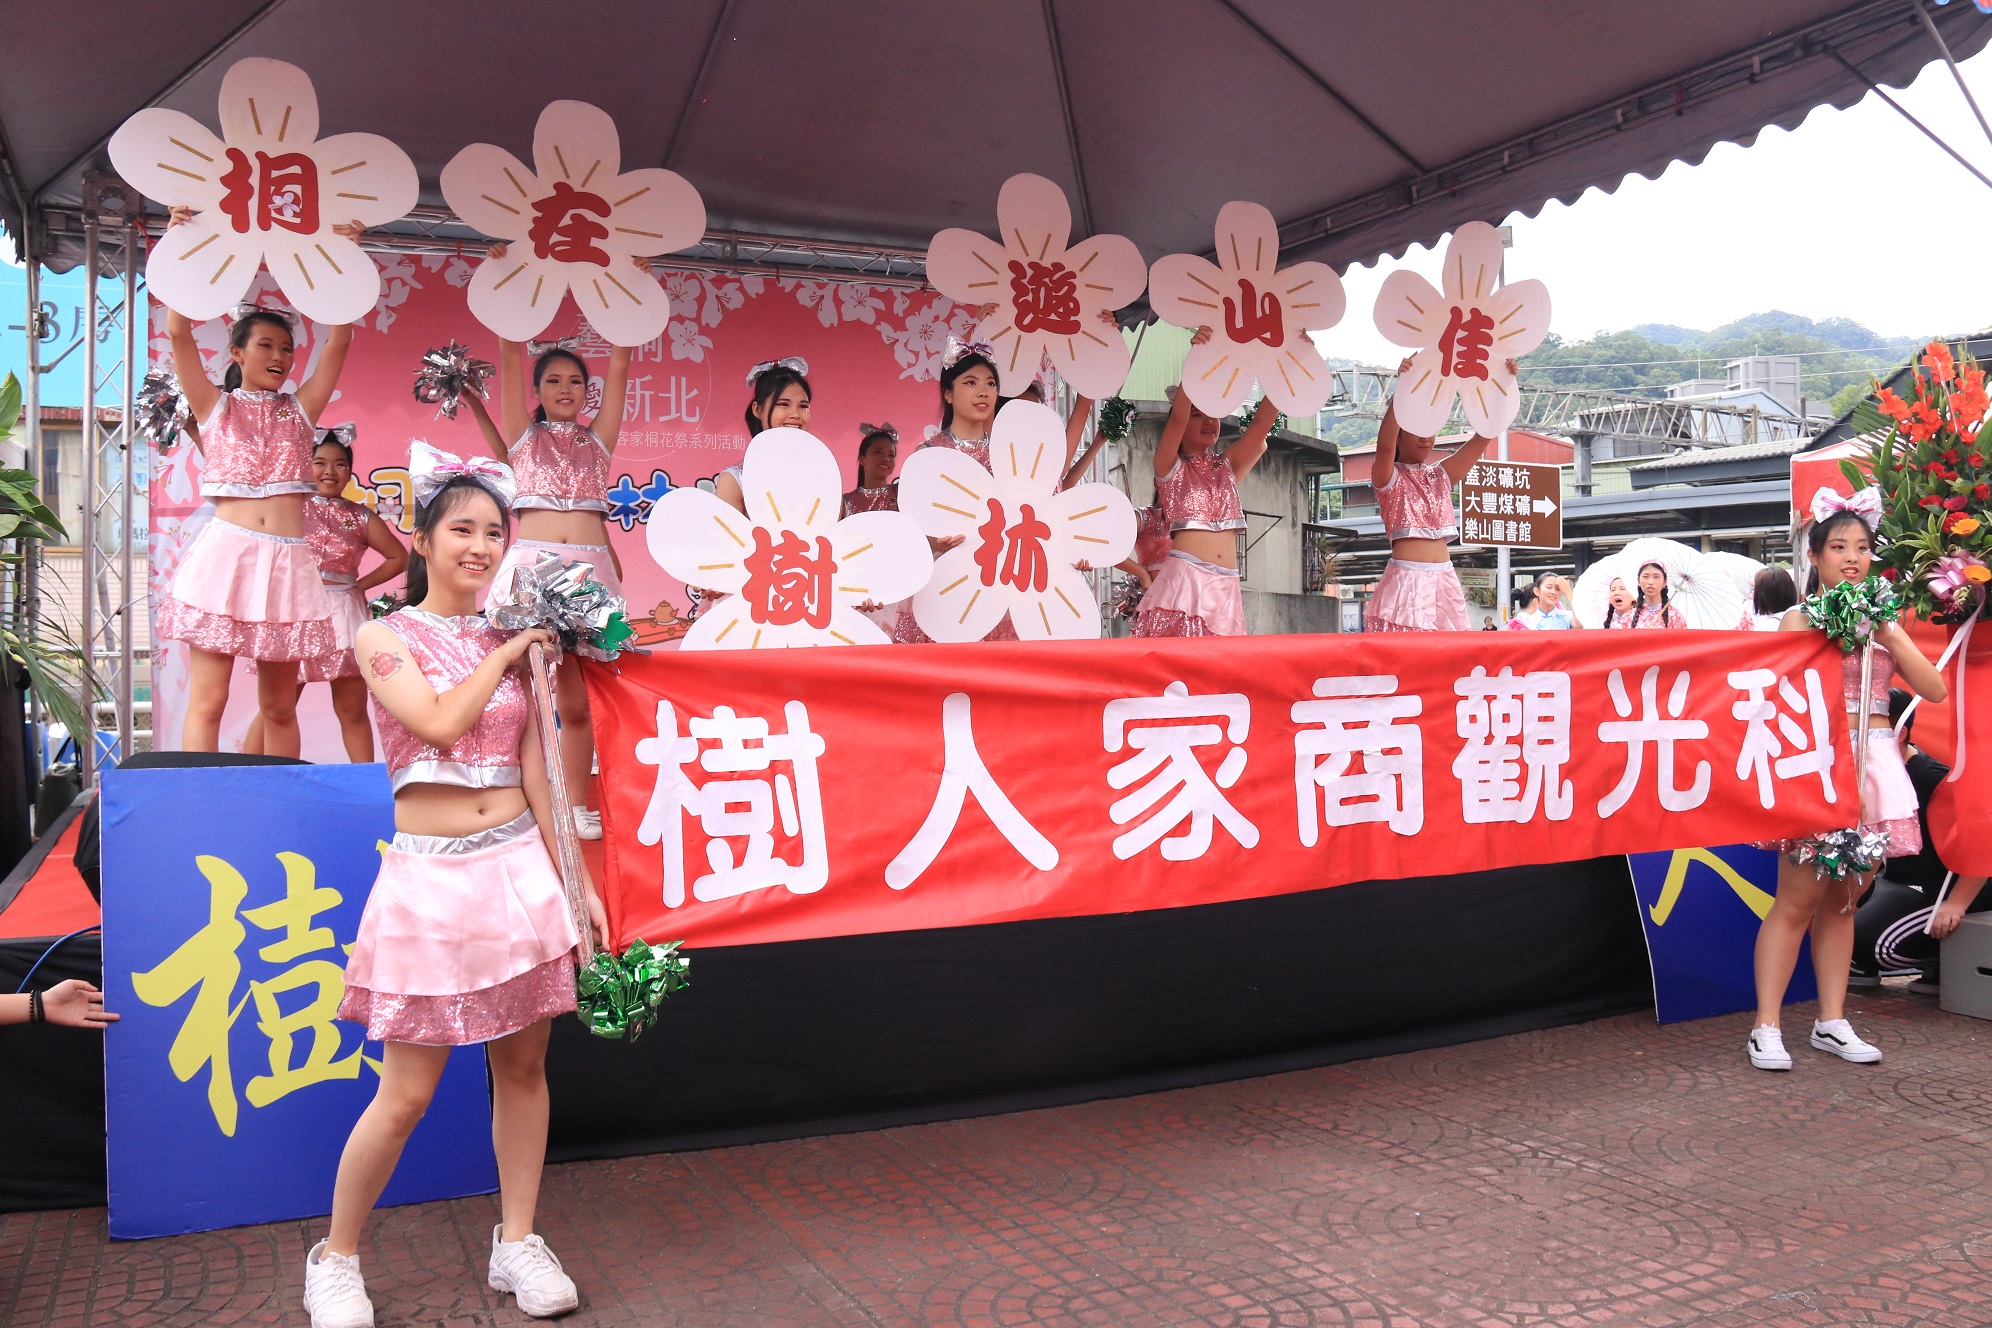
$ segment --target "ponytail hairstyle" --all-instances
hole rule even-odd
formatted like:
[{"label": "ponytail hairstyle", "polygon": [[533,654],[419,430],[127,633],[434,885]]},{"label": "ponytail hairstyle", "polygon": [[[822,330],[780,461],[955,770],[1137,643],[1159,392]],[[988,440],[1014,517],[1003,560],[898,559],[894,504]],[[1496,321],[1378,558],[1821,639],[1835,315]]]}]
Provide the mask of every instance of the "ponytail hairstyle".
[{"label": "ponytail hairstyle", "polygon": [[813,391],[804,372],[785,361],[775,363],[751,379],[753,395],[743,416],[750,437],[766,430],[761,418],[757,418],[757,409],[764,418],[774,401],[791,385],[800,386],[807,399],[813,400]]},{"label": "ponytail hairstyle", "polygon": [[[294,330],[289,319],[275,310],[257,309],[245,313],[230,326],[229,339],[231,349],[246,348],[258,323],[281,329],[294,337]],[[240,365],[232,357],[225,371],[222,387],[223,392],[233,392],[242,386],[242,375]]]},{"label": "ponytail hairstyle", "polygon": [[[480,497],[492,503],[499,513],[508,546],[511,538],[511,513],[505,502],[491,487],[471,475],[460,475],[451,479],[433,494],[428,502],[417,509],[413,533],[416,538],[431,537],[445,518]],[[429,589],[425,556],[411,539],[410,556],[406,571],[405,603],[411,607],[418,605],[426,598]]]},{"label": "ponytail hairstyle", "polygon": [[[585,361],[576,352],[557,346],[542,353],[535,359],[532,380],[536,396],[541,382],[553,362],[562,359],[569,361],[579,369],[583,380],[584,394],[590,375]],[[533,423],[540,424],[548,422],[543,405],[535,405]]]},{"label": "ponytail hairstyle", "polygon": [[[1671,587],[1665,566],[1655,560],[1641,563],[1639,570],[1641,574],[1649,567],[1659,571],[1664,579],[1659,605],[1663,618],[1668,607],[1671,595]],[[1636,595],[1634,620],[1636,620],[1638,611],[1645,607],[1644,589],[1640,588]]]},{"label": "ponytail hairstyle", "polygon": [[1874,531],[1862,515],[1853,510],[1843,509],[1834,512],[1823,519],[1809,523],[1806,533],[1806,545],[1808,556],[1808,571],[1805,592],[1807,596],[1818,593],[1820,586],[1818,564],[1834,531],[1850,522],[1858,525],[1873,547]]},{"label": "ponytail hairstyle", "polygon": [[991,359],[978,351],[971,351],[963,355],[951,365],[942,368],[939,378],[939,386],[941,398],[941,411],[940,428],[944,431],[950,431],[954,411],[948,396],[956,381],[971,368],[982,367],[1001,380],[999,370]]},{"label": "ponytail hairstyle", "polygon": [[1538,599],[1538,593],[1535,585],[1531,583],[1514,589],[1511,593],[1511,598],[1516,614],[1533,610]]}]

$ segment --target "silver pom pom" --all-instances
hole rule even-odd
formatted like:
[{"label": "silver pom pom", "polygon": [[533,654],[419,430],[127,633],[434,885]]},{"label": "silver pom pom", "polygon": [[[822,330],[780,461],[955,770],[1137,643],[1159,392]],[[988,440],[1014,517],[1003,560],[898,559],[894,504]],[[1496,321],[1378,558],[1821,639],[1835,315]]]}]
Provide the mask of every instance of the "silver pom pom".
[{"label": "silver pom pom", "polygon": [[147,372],[136,397],[136,421],[140,435],[162,451],[171,448],[177,441],[182,428],[189,422],[186,403],[175,376],[165,371],[153,370]]},{"label": "silver pom pom", "polygon": [[480,398],[484,396],[484,384],[495,372],[494,364],[473,357],[465,346],[453,340],[444,347],[426,351],[415,373],[414,394],[419,402],[438,405],[437,418],[454,418],[463,396],[467,392]]}]

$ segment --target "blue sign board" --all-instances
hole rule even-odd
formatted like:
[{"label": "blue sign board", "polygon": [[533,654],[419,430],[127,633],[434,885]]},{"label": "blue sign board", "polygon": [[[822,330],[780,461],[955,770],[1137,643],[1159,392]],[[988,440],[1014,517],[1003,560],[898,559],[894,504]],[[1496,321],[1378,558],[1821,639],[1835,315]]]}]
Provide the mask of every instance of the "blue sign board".
[{"label": "blue sign board", "polygon": [[[1756,1009],[1752,955],[1759,926],[1776,893],[1779,854],[1745,844],[1712,848],[1692,848],[1628,855],[1649,952],[1659,1022],[1671,1023]],[[1810,1001],[1817,995],[1807,942],[1786,995],[1787,1002]]]},{"label": "blue sign board", "polygon": [[[319,1215],[328,1212],[338,1160],[349,1131],[376,1091],[382,1048],[333,1016],[344,990],[343,966],[379,866],[379,846],[393,834],[393,804],[382,765],[109,770],[103,780],[102,905],[105,1002],[123,1018],[105,1031],[109,1234],[124,1240]],[[496,1183],[483,1048],[453,1052],[426,1116],[405,1151],[382,1203],[404,1204],[492,1191]]]}]

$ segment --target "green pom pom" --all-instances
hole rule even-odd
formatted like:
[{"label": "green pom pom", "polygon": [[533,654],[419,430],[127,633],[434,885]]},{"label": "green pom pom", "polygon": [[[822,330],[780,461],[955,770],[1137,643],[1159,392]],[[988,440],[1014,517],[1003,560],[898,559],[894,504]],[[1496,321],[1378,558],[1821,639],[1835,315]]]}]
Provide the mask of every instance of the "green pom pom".
[{"label": "green pom pom", "polygon": [[635,634],[623,611],[618,610],[611,613],[596,639],[589,643],[605,652],[612,653],[621,649]]},{"label": "green pom pom", "polygon": [[1879,628],[1896,621],[1902,612],[1901,602],[1894,586],[1883,578],[1871,574],[1862,582],[1843,582],[1806,599],[1801,606],[1810,624],[1824,630],[1839,648],[1849,651],[1866,646]]},{"label": "green pom pom", "polygon": [[1136,409],[1133,402],[1123,397],[1116,395],[1104,402],[1099,411],[1098,434],[1109,443],[1120,443],[1130,434],[1136,415]]},{"label": "green pom pom", "polygon": [[665,997],[689,985],[689,957],[677,952],[681,942],[673,941],[654,947],[639,938],[619,957],[608,951],[599,952],[577,975],[577,1012],[590,1031],[599,1037],[635,1039],[641,1032],[657,1023]]}]

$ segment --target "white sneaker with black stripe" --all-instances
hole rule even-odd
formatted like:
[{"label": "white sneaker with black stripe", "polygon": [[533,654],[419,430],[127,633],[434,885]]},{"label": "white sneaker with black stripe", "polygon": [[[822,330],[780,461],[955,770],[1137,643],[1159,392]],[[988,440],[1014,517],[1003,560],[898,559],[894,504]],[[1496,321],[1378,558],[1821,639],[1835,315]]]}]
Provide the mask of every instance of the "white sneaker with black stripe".
[{"label": "white sneaker with black stripe", "polygon": [[1776,1071],[1788,1071],[1792,1069],[1793,1062],[1782,1041],[1781,1029],[1777,1026],[1760,1025],[1752,1029],[1748,1044],[1748,1053],[1751,1064],[1758,1069]]},{"label": "white sneaker with black stripe", "polygon": [[1851,1063],[1864,1064],[1879,1063],[1883,1058],[1882,1051],[1861,1039],[1854,1031],[1848,1021],[1843,1019],[1827,1022],[1814,1022],[1810,1042],[1814,1048],[1831,1053]]}]

